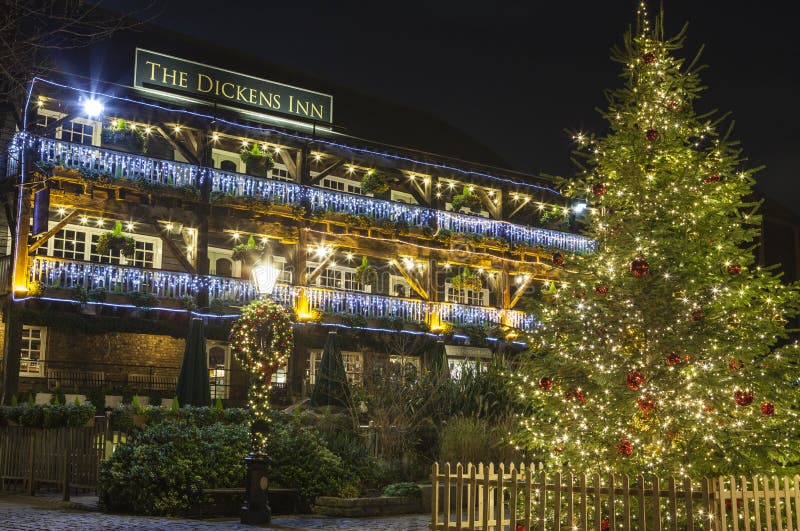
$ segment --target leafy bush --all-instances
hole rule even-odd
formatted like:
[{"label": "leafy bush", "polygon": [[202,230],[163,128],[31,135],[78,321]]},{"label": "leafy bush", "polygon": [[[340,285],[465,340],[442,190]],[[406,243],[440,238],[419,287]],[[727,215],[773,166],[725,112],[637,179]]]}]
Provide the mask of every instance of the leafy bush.
[{"label": "leafy bush", "polygon": [[[247,410],[238,408],[219,409],[215,407],[198,407],[188,406],[170,409],[153,406],[147,406],[139,408],[145,419],[145,425],[152,425],[168,420],[175,421],[180,420],[190,425],[198,427],[208,427],[217,423],[228,424],[246,424],[249,420],[249,414]],[[110,415],[109,425],[111,430],[127,433],[131,433],[134,427],[133,416],[138,411],[135,405],[122,405],[115,408]]]},{"label": "leafy bush", "polygon": [[389,485],[384,489],[383,494],[385,496],[417,497],[421,497],[421,489],[416,483],[410,482],[402,482]]},{"label": "leafy bush", "polygon": [[43,405],[26,405],[17,406],[0,406],[0,419],[13,422],[23,426],[35,428],[53,429],[67,427],[81,427],[94,417],[96,407],[89,405],[78,405],[74,404],[58,405],[47,404]]},{"label": "leafy bush", "polygon": [[340,458],[328,449],[321,438],[311,428],[302,425],[299,420],[285,415],[279,415],[272,420],[267,450],[267,454],[272,458],[270,476],[273,481],[285,487],[297,489],[302,510],[307,510],[317,496],[331,496],[339,494],[346,485],[351,484],[348,480],[351,476]]},{"label": "leafy bush", "polygon": [[507,420],[502,422],[470,417],[457,417],[450,420],[440,431],[440,460],[453,463],[460,462],[464,464],[470,462],[475,463],[504,462],[519,461],[521,457],[507,441],[507,433],[513,426],[513,421]]},{"label": "leafy bush", "polygon": [[184,514],[194,505],[206,502],[202,489],[241,487],[245,474],[243,459],[249,450],[249,429],[243,425],[227,425],[218,423],[200,427],[184,422],[170,421],[151,425],[117,448],[112,457],[101,463],[98,490],[101,505],[104,509],[154,515]]}]

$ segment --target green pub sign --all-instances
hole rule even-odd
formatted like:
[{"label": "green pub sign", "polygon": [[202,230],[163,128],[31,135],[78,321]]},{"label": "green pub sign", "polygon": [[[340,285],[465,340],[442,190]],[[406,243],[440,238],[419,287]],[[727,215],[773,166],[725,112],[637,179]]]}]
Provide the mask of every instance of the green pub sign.
[{"label": "green pub sign", "polygon": [[276,113],[318,122],[332,123],[332,96],[214,67],[191,61],[137,48],[135,64],[134,86],[139,88],[167,92],[171,94],[222,104],[238,109],[256,112]]}]

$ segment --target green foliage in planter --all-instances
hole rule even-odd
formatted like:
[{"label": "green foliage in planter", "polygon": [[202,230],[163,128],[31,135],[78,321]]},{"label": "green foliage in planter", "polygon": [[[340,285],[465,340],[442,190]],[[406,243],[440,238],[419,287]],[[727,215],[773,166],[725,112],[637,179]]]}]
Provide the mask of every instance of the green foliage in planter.
[{"label": "green foliage in planter", "polygon": [[454,290],[459,290],[466,289],[474,291],[478,291],[482,289],[482,282],[479,276],[472,273],[468,266],[465,266],[461,274],[451,278],[451,283]]},{"label": "green foliage in planter", "polygon": [[97,254],[101,255],[105,255],[114,250],[120,251],[122,255],[128,258],[132,258],[135,253],[135,242],[134,238],[122,234],[122,225],[120,221],[116,221],[113,231],[102,233],[98,238],[96,249]]},{"label": "green foliage in planter", "polygon": [[354,278],[356,282],[368,286],[377,282],[378,275],[377,268],[370,264],[366,256],[363,255],[361,264],[356,267]]},{"label": "green foliage in planter", "polygon": [[418,484],[411,482],[402,482],[391,484],[385,487],[383,491],[383,496],[415,497],[421,497],[421,490]]},{"label": "green foliage in planter", "polygon": [[369,193],[375,193],[379,194],[387,192],[390,189],[385,177],[381,174],[373,170],[368,170],[362,178],[361,185],[362,193],[368,194]]},{"label": "green foliage in planter", "polygon": [[232,259],[236,261],[246,261],[251,257],[263,250],[264,246],[261,244],[256,244],[254,237],[250,235],[246,243],[238,244],[232,248]]},{"label": "green foliage in planter", "polygon": [[209,304],[209,312],[218,315],[222,315],[228,312],[230,308],[223,299],[212,299]]},{"label": "green foliage in planter", "polygon": [[108,510],[153,515],[183,515],[194,506],[208,501],[202,493],[203,489],[241,487],[245,473],[243,460],[249,449],[249,431],[246,425],[221,424],[217,423],[209,426],[197,426],[184,422],[159,422],[147,427],[118,447],[111,458],[101,463],[98,486],[101,507]]},{"label": "green foliage in planter", "polygon": [[182,307],[189,311],[193,311],[197,309],[197,304],[194,296],[187,295],[183,297],[182,296],[181,301]]},{"label": "green foliage in planter", "polygon": [[93,405],[78,405],[74,404],[58,405],[34,405],[27,404],[18,406],[0,406],[0,419],[9,420],[23,426],[35,428],[52,429],[67,427],[77,427],[84,426],[94,415],[96,410]]},{"label": "green foliage in planter", "polygon": [[258,143],[254,142],[251,149],[243,148],[240,152],[241,159],[247,166],[263,166],[264,170],[264,177],[267,171],[271,170],[274,166],[274,161],[270,153],[266,150],[262,150]]},{"label": "green foliage in planter", "polygon": [[154,295],[137,291],[127,292],[126,295],[134,306],[138,308],[153,308],[160,302]]},{"label": "green foliage in planter", "polygon": [[110,127],[104,127],[101,134],[103,144],[113,144],[126,146],[133,151],[146,154],[148,142],[148,137],[139,128],[131,127],[124,119],[117,119],[111,123]]},{"label": "green foliage in planter", "polygon": [[[180,421],[196,427],[207,427],[217,423],[228,424],[247,424],[250,419],[249,413],[246,409],[236,408],[219,409],[214,407],[194,407],[190,406],[169,408],[156,407],[156,404],[137,408],[135,404],[123,404],[113,409],[110,414],[109,425],[112,431],[130,433],[134,430],[133,414],[144,414],[146,425],[151,425],[166,421]],[[173,407],[177,402],[173,400]]]},{"label": "green foliage in planter", "polygon": [[66,397],[58,382],[57,381],[50,400],[50,405],[64,405],[66,401]]},{"label": "green foliage in planter", "polygon": [[463,206],[472,211],[480,211],[483,204],[481,199],[467,188],[469,187],[464,187],[461,194],[454,195],[451,199],[451,203],[454,211],[459,212]]},{"label": "green foliage in planter", "polygon": [[102,411],[105,407],[105,402],[106,390],[101,387],[98,387],[87,390],[85,394],[88,402],[95,406],[98,411]]}]

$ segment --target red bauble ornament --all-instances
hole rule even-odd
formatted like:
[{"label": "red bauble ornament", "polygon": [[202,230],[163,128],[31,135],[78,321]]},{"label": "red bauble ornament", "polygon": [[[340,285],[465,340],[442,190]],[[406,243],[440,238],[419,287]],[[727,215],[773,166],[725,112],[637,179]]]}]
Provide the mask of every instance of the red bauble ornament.
[{"label": "red bauble ornament", "polygon": [[644,377],[641,372],[637,371],[633,371],[628,373],[626,381],[628,388],[635,391],[640,389],[641,385],[644,381]]},{"label": "red bauble ornament", "polygon": [[652,128],[647,130],[645,134],[647,140],[653,142],[659,139],[659,133],[656,129],[652,129]]},{"label": "red bauble ornament", "polygon": [[630,441],[626,439],[622,439],[620,443],[616,447],[618,453],[623,456],[628,456],[632,455],[633,451],[633,445]]},{"label": "red bauble ornament", "polygon": [[597,183],[592,186],[591,190],[593,194],[594,195],[598,197],[603,196],[606,192],[606,186],[601,183]]},{"label": "red bauble ornament", "polygon": [[553,263],[558,266],[560,266],[564,264],[565,260],[565,258],[563,254],[559,252],[555,252],[557,253],[553,253],[551,258]]},{"label": "red bauble ornament", "polygon": [[609,531],[611,526],[610,521],[608,518],[604,518],[602,519],[601,520],[601,531]]},{"label": "red bauble ornament", "polygon": [[630,269],[634,277],[641,278],[647,276],[649,269],[649,265],[647,261],[642,258],[637,258],[630,263]]},{"label": "red bauble ornament", "polygon": [[728,274],[733,275],[737,275],[741,274],[742,266],[738,264],[730,264],[732,265],[728,265],[726,269]]},{"label": "red bauble ornament", "polygon": [[650,412],[654,410],[656,406],[656,400],[654,396],[648,394],[637,398],[637,404],[640,409],[645,412]]},{"label": "red bauble ornament", "polygon": [[651,64],[656,61],[656,57],[655,53],[651,52],[648,52],[644,54],[643,59],[644,64]]},{"label": "red bauble ornament", "polygon": [[586,293],[585,291],[581,290],[575,290],[574,292],[573,290],[573,295],[575,298],[582,299],[585,297]]},{"label": "red bauble ornament", "polygon": [[553,386],[553,382],[552,378],[544,377],[539,380],[538,384],[541,389],[546,392],[552,390]]},{"label": "red bauble ornament", "polygon": [[674,366],[679,364],[682,360],[681,356],[676,353],[670,353],[666,358],[666,364],[669,366]]},{"label": "red bauble ornament", "polygon": [[577,400],[582,404],[586,404],[586,397],[584,393],[580,390],[576,390],[573,392],[569,392],[565,393],[565,400],[572,400],[573,398]]},{"label": "red bauble ornament", "polygon": [[525,525],[521,523],[517,523],[515,526],[515,531],[526,531],[526,529]]},{"label": "red bauble ornament", "polygon": [[702,321],[704,318],[704,314],[702,310],[698,309],[695,309],[691,311],[690,316],[691,321],[696,322]]},{"label": "red bauble ornament", "polygon": [[760,408],[762,415],[766,416],[770,416],[774,415],[775,411],[775,408],[773,404],[769,402],[763,402]]},{"label": "red bauble ornament", "polygon": [[705,412],[708,413],[712,413],[716,410],[715,409],[711,404],[705,404],[704,409]]},{"label": "red bauble ornament", "polygon": [[675,110],[679,108],[679,102],[675,100],[670,100],[666,105],[667,108],[671,110]]},{"label": "red bauble ornament", "polygon": [[721,179],[721,175],[717,172],[713,172],[703,179],[704,184],[711,184],[715,182],[719,182]]},{"label": "red bauble ornament", "polygon": [[729,368],[734,371],[737,371],[742,369],[745,363],[741,360],[730,359],[729,362]]},{"label": "red bauble ornament", "polygon": [[605,296],[608,292],[608,286],[603,284],[597,284],[594,289],[596,294],[600,296]]},{"label": "red bauble ornament", "polygon": [[736,390],[733,396],[735,401],[738,405],[743,407],[751,405],[754,399],[752,392],[746,391]]}]

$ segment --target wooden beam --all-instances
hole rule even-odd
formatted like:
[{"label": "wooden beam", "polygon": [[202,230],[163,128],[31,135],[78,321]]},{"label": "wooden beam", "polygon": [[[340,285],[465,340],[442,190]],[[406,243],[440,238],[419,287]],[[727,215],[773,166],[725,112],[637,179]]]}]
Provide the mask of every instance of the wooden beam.
[{"label": "wooden beam", "polygon": [[329,175],[334,171],[344,165],[344,159],[340,159],[335,162],[324,169],[316,175],[310,179],[310,184],[315,184],[325,177]]},{"label": "wooden beam", "polygon": [[409,284],[412,289],[425,300],[429,300],[429,294],[419,283],[404,267],[400,262],[395,259],[391,259],[390,263],[395,266],[400,273],[403,277]]},{"label": "wooden beam", "polygon": [[331,262],[335,256],[335,251],[332,250],[315,269],[311,273],[307,275],[306,280],[306,284],[312,284],[316,279],[325,269]]},{"label": "wooden beam", "polygon": [[201,166],[200,162],[194,153],[193,153],[181,142],[176,139],[174,139],[166,132],[167,126],[163,123],[159,122],[154,127],[157,132],[176,150],[185,158],[189,161],[190,164]]},{"label": "wooden beam", "polygon": [[301,177],[298,173],[298,166],[294,160],[291,157],[287,149],[282,149],[278,151],[278,155],[281,161],[286,167],[289,174],[293,181],[299,183]]},{"label": "wooden beam", "polygon": [[27,254],[31,255],[67,224],[78,215],[78,210],[73,210],[60,221],[51,229],[41,235],[41,237],[27,248]]},{"label": "wooden beam", "polygon": [[64,116],[49,124],[47,126],[44,132],[43,131],[43,136],[47,136],[50,134],[55,132],[57,128],[62,126],[66,121],[70,121],[78,116],[80,112],[72,112],[64,114]]},{"label": "wooden beam", "polygon": [[475,187],[474,192],[482,201],[484,206],[487,210],[493,219],[501,219],[499,205],[495,204],[494,202],[482,188]]},{"label": "wooden beam", "polygon": [[150,224],[163,242],[170,250],[185,270],[192,275],[196,274],[196,270],[188,260],[181,250],[174,243],[169,236],[164,234],[164,229],[157,219],[150,217]]},{"label": "wooden beam", "polygon": [[520,205],[515,208],[507,217],[506,219],[510,219],[523,208],[530,203],[530,201],[520,200],[522,201]]},{"label": "wooden beam", "polygon": [[509,304],[507,308],[508,310],[513,309],[527,289],[531,284],[534,280],[535,275],[529,275],[519,287],[515,293]]}]

